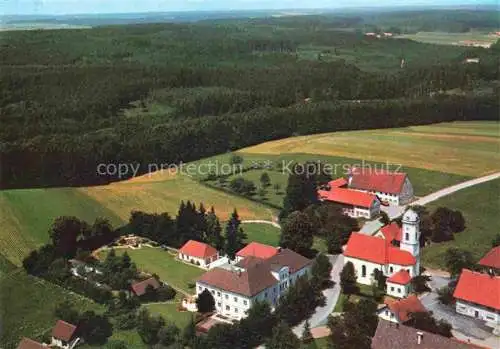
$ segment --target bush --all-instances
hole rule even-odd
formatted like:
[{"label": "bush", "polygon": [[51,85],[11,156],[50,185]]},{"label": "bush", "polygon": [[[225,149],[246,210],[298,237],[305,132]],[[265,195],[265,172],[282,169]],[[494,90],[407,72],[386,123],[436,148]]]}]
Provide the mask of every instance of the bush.
[{"label": "bush", "polygon": [[442,304],[447,305],[451,305],[454,301],[453,292],[454,294],[454,289],[448,286],[445,286],[437,291],[438,295],[438,299]]},{"label": "bush", "polygon": [[189,290],[190,289],[194,289],[196,285],[194,282],[189,282],[188,285]]}]

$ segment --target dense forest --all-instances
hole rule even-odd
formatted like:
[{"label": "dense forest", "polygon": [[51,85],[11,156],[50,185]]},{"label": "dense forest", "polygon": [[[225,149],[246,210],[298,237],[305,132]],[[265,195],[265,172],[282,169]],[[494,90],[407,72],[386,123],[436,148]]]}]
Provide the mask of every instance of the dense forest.
[{"label": "dense forest", "polygon": [[[204,21],[197,23],[169,23],[98,27],[91,29],[2,32],[0,40],[0,124],[0,188],[71,186],[107,183],[121,178],[97,174],[96,167],[103,163],[139,163],[143,173],[149,163],[172,163],[189,161],[277,138],[328,131],[393,127],[444,121],[498,118],[498,60],[500,51],[498,42],[489,49],[425,44],[403,39],[375,39],[366,37],[360,30],[341,30],[338,17],[306,16],[305,17],[220,21]],[[464,58],[479,57],[479,64],[464,64]],[[353,17],[344,17],[345,28],[358,21]],[[477,86],[490,86],[480,93]]]}]

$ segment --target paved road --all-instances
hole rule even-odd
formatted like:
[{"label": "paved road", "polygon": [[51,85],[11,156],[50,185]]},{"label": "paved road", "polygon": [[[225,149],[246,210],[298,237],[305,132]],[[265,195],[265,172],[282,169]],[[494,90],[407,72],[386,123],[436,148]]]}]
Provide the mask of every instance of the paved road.
[{"label": "paved road", "polygon": [[451,194],[457,191],[479,184],[490,181],[495,179],[500,178],[500,172],[499,172],[488,175],[470,180],[445,188],[433,193],[421,198],[411,204],[414,205],[425,205],[429,203],[437,200],[443,197]]},{"label": "paved road", "polygon": [[[332,264],[331,279],[335,284],[334,286],[323,291],[326,299],[326,305],[315,308],[315,312],[309,319],[310,327],[312,328],[324,325],[327,323],[328,316],[332,313],[334,309],[340,294],[340,273],[343,267],[344,261],[343,255],[334,255],[329,257]],[[304,322],[293,328],[293,332],[298,336],[301,337],[305,322]]]}]

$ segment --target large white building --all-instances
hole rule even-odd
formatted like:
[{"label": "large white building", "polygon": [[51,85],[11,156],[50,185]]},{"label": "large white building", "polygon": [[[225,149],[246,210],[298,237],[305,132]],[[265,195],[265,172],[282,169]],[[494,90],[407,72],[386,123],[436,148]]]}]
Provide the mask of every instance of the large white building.
[{"label": "large white building", "polygon": [[411,290],[411,279],[420,274],[420,239],[419,218],[417,213],[410,209],[403,216],[402,222],[401,241],[399,246],[395,246],[392,241],[383,237],[375,236],[370,236],[359,233],[352,233],[344,253],[344,263],[351,262],[354,266],[357,276],[357,282],[361,284],[370,285],[374,282],[374,276],[375,270],[381,271],[387,278],[387,294],[395,297],[402,298],[407,297]]},{"label": "large white building", "polygon": [[483,320],[494,327],[498,327],[500,323],[500,276],[496,276],[492,274],[481,273],[472,271],[467,269],[463,269],[453,295],[456,300],[456,312],[468,316]]},{"label": "large white building", "polygon": [[382,169],[363,167],[355,167],[350,169],[346,179],[340,178],[329,183],[330,188],[346,188],[372,194],[376,196],[382,202],[391,205],[404,205],[409,203],[414,197],[413,187],[406,173],[396,172],[392,172]]},{"label": "large white building", "polygon": [[[211,293],[215,301],[216,312],[233,319],[240,319],[246,316],[248,310],[255,301],[267,301],[273,307],[278,303],[280,296],[284,294],[288,288],[292,284],[300,277],[309,273],[312,261],[288,249],[277,249],[269,246],[257,244],[266,247],[261,249],[255,245],[251,246],[252,254],[242,258],[234,265],[228,265],[212,269],[201,276],[196,283],[196,290],[197,296],[206,289]],[[275,254],[269,257],[270,248],[274,249]]]},{"label": "large white building", "polygon": [[[380,215],[380,202],[376,195],[359,191],[337,187],[330,186],[329,190],[318,190],[318,196],[321,201],[326,201],[335,203],[341,206],[344,213],[345,214],[355,218],[360,217],[370,219]],[[335,182],[334,180],[329,183]]]}]

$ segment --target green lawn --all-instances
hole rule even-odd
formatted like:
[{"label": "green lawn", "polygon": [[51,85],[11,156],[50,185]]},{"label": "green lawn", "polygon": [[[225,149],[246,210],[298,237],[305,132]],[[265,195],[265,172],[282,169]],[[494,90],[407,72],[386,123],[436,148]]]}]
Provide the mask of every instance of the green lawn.
[{"label": "green lawn", "polygon": [[434,268],[445,268],[443,257],[446,250],[451,247],[457,247],[465,249],[471,252],[477,261],[491,248],[491,242],[496,234],[500,233],[500,221],[498,217],[499,207],[500,179],[488,182],[465,189],[427,205],[428,209],[432,210],[440,206],[444,206],[456,210],[460,210],[464,215],[466,222],[466,229],[462,232],[455,235],[455,240],[447,242],[435,244],[424,248],[422,252],[422,262],[424,266]]},{"label": "green lawn", "polygon": [[255,223],[243,223],[241,226],[247,236],[247,241],[251,242],[252,241],[258,242],[264,244],[275,246],[279,246],[280,229],[269,224]]},{"label": "green lawn", "polygon": [[10,268],[8,272],[0,273],[0,319],[2,319],[2,330],[0,340],[0,347],[3,349],[14,349],[22,337],[27,336],[35,339],[42,335],[54,325],[57,319],[54,315],[54,310],[58,303],[68,300],[80,311],[93,310],[98,311],[102,311],[103,307],[95,303],[89,299],[70,292],[63,288],[41,279],[28,275],[20,268]]},{"label": "green lawn", "polygon": [[491,44],[497,41],[499,38],[486,32],[473,32],[459,33],[437,32],[419,32],[415,34],[408,34],[400,35],[396,38],[405,38],[424,43],[436,44],[445,45],[464,45],[464,41],[472,41],[483,44]]},{"label": "green lawn", "polygon": [[[191,319],[194,315],[194,313],[188,312],[179,312],[177,309],[177,304],[169,303],[156,303],[144,305],[152,314],[161,315],[166,321],[174,323],[178,327],[182,330],[186,326],[190,323]],[[178,301],[180,304],[180,296]]]},{"label": "green lawn", "polygon": [[343,312],[344,305],[348,301],[357,303],[360,299],[364,298],[367,299],[367,298],[371,298],[373,299],[372,287],[367,285],[359,284],[358,285],[360,292],[357,294],[347,295],[341,292],[339,296],[339,298],[333,312]]},{"label": "green lawn", "polygon": [[[139,335],[135,329],[132,330],[121,330],[113,331],[113,335],[108,339],[108,344],[112,341],[122,341],[127,344],[127,348],[140,349],[146,349],[150,347],[143,343]],[[109,347],[106,344],[104,347],[100,345],[93,346],[85,344],[77,347],[80,349],[101,348],[105,349]]]},{"label": "green lawn", "polygon": [[[198,277],[202,275],[205,271],[201,269],[176,260],[172,254],[160,248],[154,248],[144,247],[140,249],[116,249],[117,254],[120,255],[126,251],[141,271],[152,274],[155,273],[164,281],[176,288],[184,290],[187,293],[192,293],[189,289],[188,284],[195,281]],[[100,257],[105,258],[106,251]]]}]

